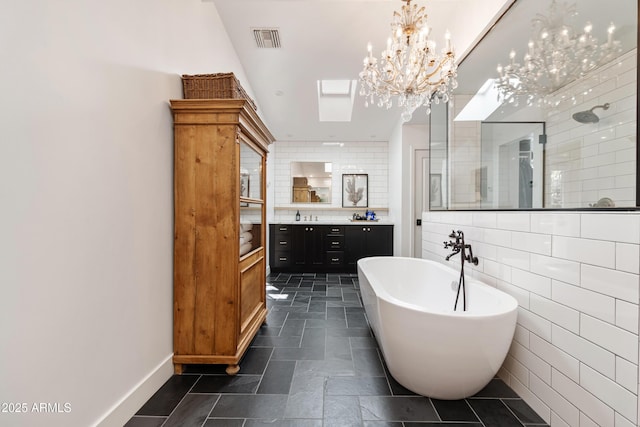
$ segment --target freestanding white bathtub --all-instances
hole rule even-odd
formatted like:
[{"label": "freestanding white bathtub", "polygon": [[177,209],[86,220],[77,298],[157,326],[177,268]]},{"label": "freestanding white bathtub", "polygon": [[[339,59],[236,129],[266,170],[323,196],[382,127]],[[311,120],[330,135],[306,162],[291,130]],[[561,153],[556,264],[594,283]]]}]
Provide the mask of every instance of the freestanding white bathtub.
[{"label": "freestanding white bathtub", "polygon": [[439,399],[461,399],[475,394],[488,384],[502,365],[513,339],[517,316],[517,301],[511,296],[497,289],[465,276],[467,311],[462,311],[461,295],[457,311],[453,310],[460,272],[437,262],[414,258],[392,257],[371,257],[358,260],[358,275],[362,298],[369,321],[391,374],[401,385],[418,394]]}]

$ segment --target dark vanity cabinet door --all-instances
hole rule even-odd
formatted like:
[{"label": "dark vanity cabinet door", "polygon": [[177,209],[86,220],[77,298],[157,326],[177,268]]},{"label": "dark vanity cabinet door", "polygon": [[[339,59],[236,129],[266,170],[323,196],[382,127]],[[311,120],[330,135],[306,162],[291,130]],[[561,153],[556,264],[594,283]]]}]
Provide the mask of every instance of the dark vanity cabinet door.
[{"label": "dark vanity cabinet door", "polygon": [[356,263],[358,259],[362,258],[365,252],[367,232],[367,226],[357,226],[347,226],[345,232],[345,260],[349,271],[354,271],[356,267]]},{"label": "dark vanity cabinet door", "polygon": [[293,266],[298,270],[303,270],[314,271],[323,266],[324,262],[323,239],[323,226],[317,225],[293,225],[292,230],[293,247],[292,254]]},{"label": "dark vanity cabinet door", "polygon": [[368,227],[366,241],[365,254],[364,256],[393,256],[393,227],[385,225],[375,225],[377,226]]},{"label": "dark vanity cabinet door", "polygon": [[350,271],[355,271],[357,259],[373,256],[393,256],[393,226],[389,225],[374,225],[364,224],[362,225],[352,225],[346,226],[345,237],[345,255],[347,267]]}]

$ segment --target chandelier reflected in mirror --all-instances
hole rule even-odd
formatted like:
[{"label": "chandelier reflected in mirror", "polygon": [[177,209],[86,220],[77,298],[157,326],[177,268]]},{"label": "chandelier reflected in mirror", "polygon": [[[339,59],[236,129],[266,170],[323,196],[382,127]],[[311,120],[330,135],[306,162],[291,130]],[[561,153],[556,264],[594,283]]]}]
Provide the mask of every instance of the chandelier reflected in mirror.
[{"label": "chandelier reflected in mirror", "polygon": [[359,94],[365,97],[365,107],[375,103],[380,107],[392,108],[393,103],[392,98],[397,96],[397,105],[403,108],[402,119],[407,122],[418,107],[425,105],[427,114],[431,111],[431,103],[447,102],[453,89],[457,87],[457,68],[449,33],[445,35],[446,42],[444,48],[438,53],[435,41],[429,38],[431,29],[427,24],[427,17],[424,7],[419,8],[409,0],[401,0],[406,3],[399,12],[394,11],[391,36],[387,41],[386,49],[382,51],[379,62],[374,56],[371,44],[368,45],[368,54],[364,59],[364,67],[359,76],[361,86]]},{"label": "chandelier reflected in mirror", "polygon": [[593,34],[593,25],[588,21],[582,30],[577,30],[569,23],[577,14],[576,4],[559,3],[552,0],[547,16],[538,13],[532,21],[531,38],[521,64],[516,61],[516,51],[512,50],[509,56],[509,62],[506,66],[498,65],[497,70],[499,77],[494,81],[503,101],[517,105],[524,99],[527,105],[554,107],[565,101],[576,102],[575,93],[564,94],[554,97],[555,92],[567,85],[586,76],[589,72],[617,57],[621,51],[620,41],[614,40],[615,26],[611,23],[607,30],[607,40],[600,44]]}]

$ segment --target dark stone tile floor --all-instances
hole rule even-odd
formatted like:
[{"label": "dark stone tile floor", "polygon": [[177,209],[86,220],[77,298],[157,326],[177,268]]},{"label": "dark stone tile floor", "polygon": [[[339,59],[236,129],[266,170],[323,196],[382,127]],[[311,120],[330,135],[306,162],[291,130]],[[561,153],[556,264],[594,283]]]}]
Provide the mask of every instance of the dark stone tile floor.
[{"label": "dark stone tile floor", "polygon": [[276,274],[268,278],[268,317],[240,364],[241,370],[237,376],[226,376],[223,365],[189,365],[184,374],[171,377],[127,423],[125,427],[246,427],[269,426],[294,427],[417,427],[421,426],[474,427],[502,427],[545,426],[544,421],[498,377],[473,397],[456,401],[437,400],[417,395],[398,384],[388,372],[380,351],[369,327],[360,299],[357,276],[353,274]]}]

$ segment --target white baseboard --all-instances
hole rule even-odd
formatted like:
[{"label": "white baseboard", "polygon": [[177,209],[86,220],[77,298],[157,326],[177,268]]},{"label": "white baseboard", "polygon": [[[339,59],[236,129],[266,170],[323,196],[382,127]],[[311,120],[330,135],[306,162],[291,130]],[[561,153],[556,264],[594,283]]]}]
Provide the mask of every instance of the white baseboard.
[{"label": "white baseboard", "polygon": [[155,368],[143,379],[137,384],[98,421],[94,426],[97,427],[121,427],[127,423],[130,419],[147,401],[174,373],[174,367],[172,361],[173,354],[171,354]]}]

